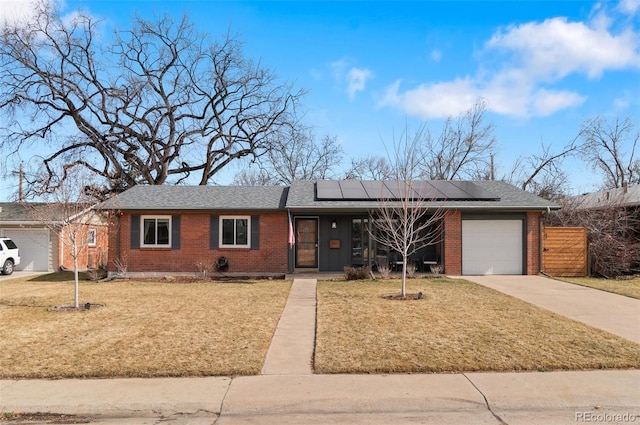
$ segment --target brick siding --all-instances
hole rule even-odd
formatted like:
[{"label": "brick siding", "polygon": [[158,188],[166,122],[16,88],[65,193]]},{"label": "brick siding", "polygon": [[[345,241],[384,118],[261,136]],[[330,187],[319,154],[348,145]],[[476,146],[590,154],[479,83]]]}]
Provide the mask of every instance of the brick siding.
[{"label": "brick siding", "polygon": [[[213,211],[205,213],[181,213],[180,236],[180,249],[160,248],[131,248],[131,214],[145,215],[149,212],[124,213],[112,219],[110,225],[109,261],[108,266],[110,272],[118,271],[114,261],[119,258],[126,263],[128,272],[193,272],[205,270],[215,271],[215,263],[218,258],[223,256],[228,259],[228,272],[267,273],[286,273],[288,268],[287,234],[288,228],[287,214],[283,212],[267,213],[260,213],[259,249],[254,250],[247,248],[228,248],[210,249],[209,239],[211,215],[248,215],[247,213],[228,211],[222,213]],[[176,213],[154,212],[154,215],[171,215]]]},{"label": "brick siding", "polygon": [[527,237],[527,267],[526,274],[531,275],[535,275],[540,273],[541,268],[540,235],[541,231],[540,227],[541,219],[541,212],[527,212],[527,229],[526,233]]},{"label": "brick siding", "polygon": [[462,275],[462,217],[460,211],[450,210],[445,212],[444,219],[444,273],[451,275]]},{"label": "brick siding", "polygon": [[[93,269],[100,267],[106,262],[107,257],[109,234],[107,225],[82,225],[77,238],[77,245],[80,250],[78,257],[78,266],[80,270]],[[72,244],[68,237],[68,232],[62,231],[59,234],[59,251],[61,254],[60,262],[61,261],[60,267],[72,270],[74,267],[74,261],[71,254],[72,248]],[[86,243],[89,229],[96,229],[96,244],[89,247]],[[62,238],[66,238],[63,242]]]}]

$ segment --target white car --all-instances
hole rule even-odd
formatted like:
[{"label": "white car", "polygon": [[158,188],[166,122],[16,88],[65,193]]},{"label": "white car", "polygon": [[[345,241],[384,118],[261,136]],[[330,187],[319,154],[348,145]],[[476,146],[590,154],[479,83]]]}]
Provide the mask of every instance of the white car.
[{"label": "white car", "polygon": [[1,268],[0,270],[4,275],[8,275],[12,274],[14,270],[14,266],[20,264],[19,250],[15,243],[9,238],[4,237],[0,237],[0,264]]}]

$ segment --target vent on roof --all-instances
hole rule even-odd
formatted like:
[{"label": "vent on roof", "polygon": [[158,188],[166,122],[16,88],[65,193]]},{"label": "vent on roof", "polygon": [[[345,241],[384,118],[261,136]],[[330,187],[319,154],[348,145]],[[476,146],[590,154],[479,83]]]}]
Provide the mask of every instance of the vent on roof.
[{"label": "vent on roof", "polygon": [[438,201],[499,201],[499,198],[473,182],[457,181],[421,181],[411,182],[408,188],[403,181],[370,181],[348,180],[342,181],[325,180],[316,182],[316,200],[349,200],[353,201],[378,200],[398,200],[406,198],[405,191],[409,191],[408,198],[412,200],[420,199]]}]

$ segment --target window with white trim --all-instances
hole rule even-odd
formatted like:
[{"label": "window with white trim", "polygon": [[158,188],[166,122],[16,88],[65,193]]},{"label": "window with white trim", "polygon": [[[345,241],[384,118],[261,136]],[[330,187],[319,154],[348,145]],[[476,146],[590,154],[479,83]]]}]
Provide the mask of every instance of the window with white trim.
[{"label": "window with white trim", "polygon": [[141,216],[141,247],[160,247],[165,248],[171,246],[171,216]]},{"label": "window with white trim", "polygon": [[235,248],[250,248],[250,227],[251,223],[250,216],[220,216],[220,247]]},{"label": "window with white trim", "polygon": [[91,228],[93,229],[88,229],[87,234],[87,245],[90,246],[96,246],[96,229],[95,229]]}]

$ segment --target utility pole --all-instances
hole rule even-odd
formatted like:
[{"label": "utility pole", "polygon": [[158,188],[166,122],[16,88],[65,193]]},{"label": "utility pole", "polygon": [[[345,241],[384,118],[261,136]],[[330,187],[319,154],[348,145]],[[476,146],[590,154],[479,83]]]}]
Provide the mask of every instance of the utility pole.
[{"label": "utility pole", "polygon": [[491,154],[490,157],[490,180],[493,181],[495,180],[495,176],[494,159],[494,154]]},{"label": "utility pole", "polygon": [[21,161],[19,168],[19,192],[18,196],[19,198],[19,202],[23,202],[23,165]]}]

